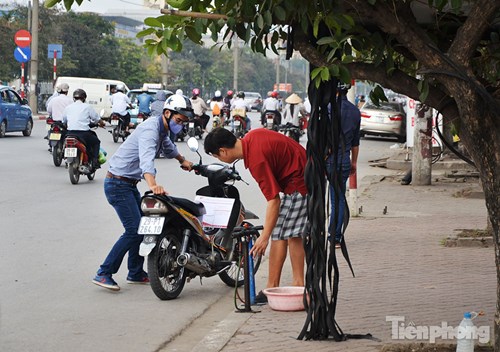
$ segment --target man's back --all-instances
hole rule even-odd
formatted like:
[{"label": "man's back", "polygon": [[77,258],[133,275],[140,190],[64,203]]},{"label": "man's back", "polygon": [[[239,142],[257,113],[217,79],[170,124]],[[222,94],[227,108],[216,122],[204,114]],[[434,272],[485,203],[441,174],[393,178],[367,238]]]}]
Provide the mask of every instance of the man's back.
[{"label": "man's back", "polygon": [[143,93],[139,95],[138,94],[137,99],[139,104],[138,109],[139,107],[139,112],[147,113],[148,114],[151,112],[150,107],[151,102],[154,100],[152,96],[147,93]]},{"label": "man's back", "polygon": [[112,111],[113,113],[117,113],[121,115],[123,115],[127,114],[127,109],[130,103],[130,99],[123,93],[119,91],[118,91],[111,96],[112,107]]},{"label": "man's back", "polygon": [[61,94],[51,99],[47,107],[47,112],[51,115],[53,120],[60,121],[62,122],[64,109],[69,105],[73,103],[73,99],[67,96],[67,94]]},{"label": "man's back", "polygon": [[97,123],[100,118],[99,116],[91,106],[78,100],[73,103],[67,106],[64,111],[63,116],[63,120],[67,125],[68,130],[81,131],[86,131],[90,130],[89,124],[92,122]]}]

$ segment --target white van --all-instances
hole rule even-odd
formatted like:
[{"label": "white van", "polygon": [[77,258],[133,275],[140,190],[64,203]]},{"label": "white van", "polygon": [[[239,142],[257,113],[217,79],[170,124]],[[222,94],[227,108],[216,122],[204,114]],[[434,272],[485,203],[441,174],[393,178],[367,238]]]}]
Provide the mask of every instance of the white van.
[{"label": "white van", "polygon": [[67,83],[69,86],[68,96],[71,97],[75,89],[84,89],[87,95],[86,103],[92,106],[97,113],[104,109],[104,119],[108,119],[112,112],[110,99],[112,89],[121,84],[125,87],[125,95],[129,90],[125,83],[118,80],[75,77],[66,77],[62,76],[57,78],[56,83],[56,87],[62,83]]}]

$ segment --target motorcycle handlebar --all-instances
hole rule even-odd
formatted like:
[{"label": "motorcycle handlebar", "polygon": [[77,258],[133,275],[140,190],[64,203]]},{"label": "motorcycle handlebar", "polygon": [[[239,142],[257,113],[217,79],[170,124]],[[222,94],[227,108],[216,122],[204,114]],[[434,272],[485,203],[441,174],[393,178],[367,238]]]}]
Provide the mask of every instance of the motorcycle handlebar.
[{"label": "motorcycle handlebar", "polygon": [[237,171],[231,168],[228,167],[218,170],[215,171],[207,169],[209,165],[207,165],[196,164],[192,166],[192,168],[195,172],[195,173],[208,178],[216,175],[219,173],[224,175],[227,179],[228,180],[232,180],[241,181],[241,177],[237,172]]}]

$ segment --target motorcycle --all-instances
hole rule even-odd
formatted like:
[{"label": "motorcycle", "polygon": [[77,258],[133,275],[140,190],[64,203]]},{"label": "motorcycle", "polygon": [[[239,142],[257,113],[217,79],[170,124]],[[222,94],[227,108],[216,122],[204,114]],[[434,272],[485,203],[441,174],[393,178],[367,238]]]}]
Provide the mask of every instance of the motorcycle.
[{"label": "motorcycle", "polygon": [[265,128],[276,131],[278,130],[279,122],[277,116],[274,112],[266,111],[265,114]]},{"label": "motorcycle", "polygon": [[54,164],[57,168],[61,165],[63,158],[64,142],[67,130],[66,127],[62,121],[56,121],[49,117],[46,121],[48,130],[49,150],[51,150]]},{"label": "motorcycle", "polygon": [[119,137],[120,139],[121,137],[124,142],[130,133],[126,131],[124,121],[122,116],[116,113],[113,113],[110,118],[110,123],[112,127],[112,130],[108,131],[108,132],[112,134],[113,140],[116,144],[119,140]]},{"label": "motorcycle", "polygon": [[213,115],[213,120],[212,125],[213,129],[217,128],[222,126],[223,124],[222,116],[220,115]]},{"label": "motorcycle", "polygon": [[297,142],[299,142],[300,137],[302,134],[301,128],[290,123],[288,123],[284,125],[280,125],[278,128],[278,131],[291,138]]},{"label": "motorcycle", "polygon": [[196,115],[195,116],[195,117],[189,120],[188,125],[187,135],[190,137],[195,137],[195,136],[202,140],[203,136],[203,132],[204,133],[202,128],[200,116]]},{"label": "motorcycle", "polygon": [[134,128],[141,123],[148,119],[151,115],[150,113],[139,112],[137,115],[137,118],[135,120]]},{"label": "motorcycle", "polygon": [[234,109],[232,112],[232,133],[238,138],[243,138],[247,131],[246,128],[246,110],[244,109]]},{"label": "motorcycle", "polygon": [[[190,280],[197,276],[204,277],[218,276],[228,286],[242,286],[245,278],[239,267],[242,263],[243,244],[234,233],[243,226],[249,229],[252,242],[259,237],[259,231],[245,220],[259,218],[243,206],[240,200],[238,190],[232,183],[242,179],[233,166],[218,164],[203,165],[201,155],[199,164],[192,167],[195,173],[208,179],[208,185],[197,190],[196,195],[208,197],[212,200],[219,198],[231,199],[235,202],[231,206],[229,219],[224,219],[226,225],[219,228],[209,225],[204,227],[202,217],[207,209],[203,204],[167,195],[155,195],[147,191],[141,200],[141,209],[143,213],[137,233],[144,236],[140,248],[139,254],[147,257],[147,266],[151,287],[156,296],[162,300],[169,300],[177,298],[183,290],[186,279]],[[198,141],[192,136],[187,142],[190,149],[198,153]],[[259,269],[261,257],[256,257],[253,262],[253,273]]]},{"label": "motorcycle", "polygon": [[[68,134],[64,141],[64,156],[66,159],[66,167],[69,173],[69,177],[72,184],[78,184],[80,175],[86,175],[89,180],[93,180],[95,176],[96,168],[92,163],[88,156],[87,149],[83,141],[76,136]],[[91,124],[91,128],[98,125]]]}]

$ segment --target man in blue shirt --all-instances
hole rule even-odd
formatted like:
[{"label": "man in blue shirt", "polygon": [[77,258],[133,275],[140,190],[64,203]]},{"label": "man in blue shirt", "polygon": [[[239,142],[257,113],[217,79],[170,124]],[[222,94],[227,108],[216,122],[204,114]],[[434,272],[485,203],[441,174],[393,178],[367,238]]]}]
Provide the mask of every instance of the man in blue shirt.
[{"label": "man in blue shirt", "polygon": [[[355,174],[357,167],[357,160],[359,151],[360,137],[360,128],[361,114],[359,109],[347,99],[347,93],[350,88],[350,84],[341,84],[339,87],[339,98],[341,125],[341,140],[343,140],[343,144],[339,145],[337,164],[337,172],[341,172],[342,182],[340,186],[339,201],[339,208],[336,229],[332,229],[335,215],[335,200],[334,187],[331,183],[330,186],[331,212],[329,230],[330,236],[335,236],[336,248],[339,248],[342,240],[342,228],[344,220],[344,213],[346,210],[346,183],[350,174]],[[334,160],[334,156],[332,153],[327,160],[326,167],[331,180],[333,170]]]},{"label": "man in blue shirt", "polygon": [[127,282],[134,284],[149,284],[148,274],[143,270],[144,257],[139,255],[139,248],[142,238],[137,232],[141,217],[140,201],[141,197],[136,185],[142,178],[146,181],[150,191],[156,194],[167,194],[166,190],[160,185],[156,183],[156,170],[154,164],[155,156],[160,147],[162,147],[166,157],[177,159],[184,170],[191,170],[192,163],[186,160],[179,152],[168,136],[169,132],[178,133],[184,122],[193,117],[193,112],[190,101],[185,96],[173,95],[166,100],[162,116],[151,117],[139,125],[118,149],[109,161],[109,167],[104,184],[104,189],[107,200],[113,206],[121,221],[125,231],[114,245],[92,281],[95,284],[108,289],[116,291],[121,289],[111,276],[118,271],[124,256],[128,251],[128,269]]},{"label": "man in blue shirt", "polygon": [[137,96],[138,106],[138,113],[142,113],[149,117],[151,113],[150,105],[154,100],[155,99],[151,96],[153,95],[148,94],[148,90],[147,86],[142,88],[142,92],[141,94]]}]

